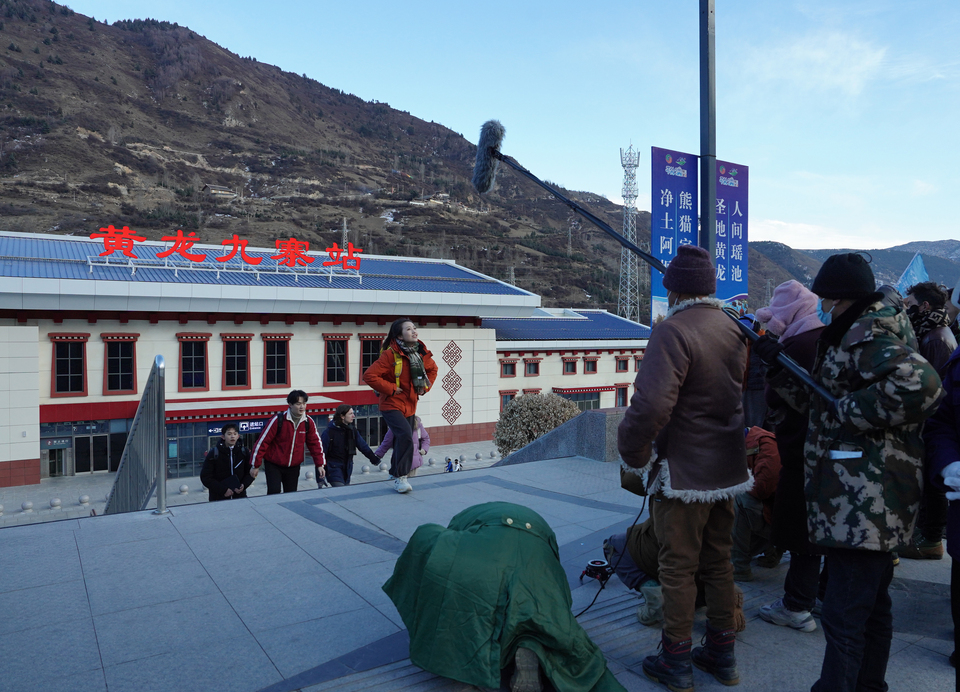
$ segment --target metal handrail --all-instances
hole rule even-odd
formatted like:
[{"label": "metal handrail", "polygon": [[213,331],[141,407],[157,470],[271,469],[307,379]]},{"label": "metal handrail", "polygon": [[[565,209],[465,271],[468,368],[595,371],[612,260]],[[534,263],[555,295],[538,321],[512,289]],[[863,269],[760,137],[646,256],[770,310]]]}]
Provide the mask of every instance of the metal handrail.
[{"label": "metal handrail", "polygon": [[163,356],[157,355],[148,378],[122,454],[115,480],[104,510],[104,514],[115,514],[125,512],[145,510],[156,489],[157,495],[157,508],[155,514],[167,514],[166,501],[166,474],[165,379],[165,368]]}]

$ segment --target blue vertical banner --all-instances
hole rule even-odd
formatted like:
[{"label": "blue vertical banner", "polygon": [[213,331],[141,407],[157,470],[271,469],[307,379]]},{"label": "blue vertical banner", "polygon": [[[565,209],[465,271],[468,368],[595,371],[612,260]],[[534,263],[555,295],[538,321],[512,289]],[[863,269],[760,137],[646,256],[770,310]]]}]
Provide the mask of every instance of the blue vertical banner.
[{"label": "blue vertical banner", "polygon": [[[652,146],[651,151],[651,253],[666,265],[675,257],[679,245],[697,244],[698,224],[698,156]],[[651,267],[651,321],[654,325],[667,314],[667,299],[660,272]]]},{"label": "blue vertical banner", "polygon": [[717,298],[732,305],[743,313],[747,313],[748,283],[748,203],[749,167],[718,160],[716,164],[717,182],[716,191],[716,244]]}]

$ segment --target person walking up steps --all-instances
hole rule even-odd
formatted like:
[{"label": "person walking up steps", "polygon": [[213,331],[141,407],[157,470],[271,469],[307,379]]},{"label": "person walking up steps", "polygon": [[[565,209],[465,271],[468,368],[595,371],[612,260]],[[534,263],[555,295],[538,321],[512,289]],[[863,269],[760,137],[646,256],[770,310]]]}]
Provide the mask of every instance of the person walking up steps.
[{"label": "person walking up steps", "polygon": [[406,493],[412,490],[408,477],[412,465],[414,446],[413,426],[410,421],[415,417],[418,400],[430,389],[437,376],[438,369],[431,353],[419,339],[416,327],[411,320],[402,317],[393,323],[383,343],[380,358],[365,371],[363,381],[378,393],[380,412],[394,436],[394,450],[391,462],[391,475],[395,477],[394,486],[397,492]]}]

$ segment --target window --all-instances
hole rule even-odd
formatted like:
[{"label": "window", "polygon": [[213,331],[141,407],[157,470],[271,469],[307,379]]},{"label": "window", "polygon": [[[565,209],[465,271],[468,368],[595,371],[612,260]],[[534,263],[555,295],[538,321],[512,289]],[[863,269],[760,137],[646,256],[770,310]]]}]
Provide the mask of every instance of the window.
[{"label": "window", "polygon": [[90,334],[49,334],[53,344],[53,371],[51,381],[51,396],[85,396],[87,392],[87,381],[85,369],[85,346]]},{"label": "window", "polygon": [[584,374],[596,374],[598,371],[598,358],[594,357],[589,358],[584,358]]},{"label": "window", "polygon": [[563,358],[563,375],[572,375],[577,373],[577,360],[574,358]]},{"label": "window", "polygon": [[524,359],[524,375],[528,377],[535,376],[539,376],[540,372],[540,365],[541,359],[537,358],[532,358],[528,359]]},{"label": "window", "polygon": [[517,394],[517,390],[503,390],[499,392],[500,394],[500,411],[502,412],[510,401],[511,401],[515,398]]},{"label": "window", "polygon": [[507,360],[500,359],[501,370],[500,375],[502,377],[516,377],[516,365],[517,359]]},{"label": "window", "polygon": [[581,411],[596,409],[600,408],[600,391],[594,391],[592,392],[559,393],[562,397],[572,401],[577,404]]},{"label": "window", "polygon": [[629,361],[628,357],[616,357],[616,372],[629,372]]},{"label": "window", "polygon": [[635,372],[639,372],[641,368],[642,360],[643,356],[641,355],[639,356],[634,356],[635,368]]},{"label": "window", "polygon": [[361,378],[368,368],[379,359],[382,342],[386,335],[360,335],[361,345],[361,353],[360,376]]},{"label": "window", "polygon": [[264,388],[279,387],[288,387],[290,383],[289,368],[289,340],[293,334],[262,334],[264,345],[264,377],[263,384]]},{"label": "window", "polygon": [[250,381],[249,342],[252,338],[253,334],[222,334],[223,346],[223,366],[222,389],[247,389],[251,387]]},{"label": "window", "polygon": [[103,394],[137,393],[136,366],[136,344],[139,334],[101,334],[101,338],[105,343],[104,355],[105,359],[104,368]]},{"label": "window", "polygon": [[624,407],[628,406],[628,386],[618,386],[616,390],[616,407]]},{"label": "window", "polygon": [[348,385],[347,354],[347,342],[349,335],[325,335],[325,354],[324,385]]},{"label": "window", "polygon": [[207,342],[212,334],[190,333],[181,333],[176,335],[180,343],[180,370],[179,391],[209,391],[207,352]]}]

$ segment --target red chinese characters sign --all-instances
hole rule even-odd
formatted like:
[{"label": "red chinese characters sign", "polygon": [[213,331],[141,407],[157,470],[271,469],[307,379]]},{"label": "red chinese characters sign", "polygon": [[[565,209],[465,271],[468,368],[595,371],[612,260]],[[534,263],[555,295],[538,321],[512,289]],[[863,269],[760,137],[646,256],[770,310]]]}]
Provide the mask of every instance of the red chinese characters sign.
[{"label": "red chinese characters sign", "polygon": [[[90,235],[90,239],[103,239],[104,251],[98,256],[109,256],[118,252],[127,257],[138,259],[133,250],[135,245],[146,241],[145,237],[138,235],[127,226],[118,229],[111,225]],[[293,268],[313,263],[316,258],[308,255],[309,243],[290,238],[283,240],[279,239],[274,242],[279,254],[271,256],[279,265]],[[154,255],[161,259],[175,255],[193,262],[203,263],[207,258],[206,254],[192,251],[194,244],[200,240],[193,231],[186,235],[179,228],[175,235],[163,236],[161,241],[172,243],[171,247]],[[326,249],[330,259],[321,263],[325,267],[341,266],[345,270],[359,271],[362,249],[348,242],[346,250],[336,244]],[[248,242],[233,234],[231,238],[224,240],[221,244],[231,250],[227,254],[214,259],[219,262],[227,262],[239,254],[242,261],[250,265],[260,265],[264,257],[250,257],[246,251]]]}]

